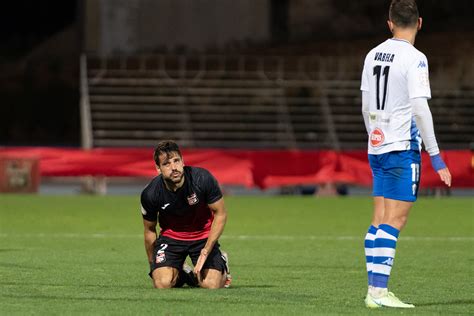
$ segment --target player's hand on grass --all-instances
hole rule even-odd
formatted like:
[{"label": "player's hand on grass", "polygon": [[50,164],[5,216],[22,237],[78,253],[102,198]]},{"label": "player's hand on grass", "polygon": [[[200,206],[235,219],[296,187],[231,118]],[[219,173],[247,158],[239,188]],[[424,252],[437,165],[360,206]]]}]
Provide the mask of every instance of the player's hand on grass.
[{"label": "player's hand on grass", "polygon": [[208,252],[204,247],[201,251],[200,255],[194,268],[194,273],[195,273],[197,277],[199,282],[201,282],[201,271],[204,264],[207,259],[208,255]]},{"label": "player's hand on grass", "polygon": [[442,169],[441,169],[436,172],[439,174],[441,181],[443,181],[449,188],[451,185],[451,180],[452,178],[448,168],[447,167]]}]

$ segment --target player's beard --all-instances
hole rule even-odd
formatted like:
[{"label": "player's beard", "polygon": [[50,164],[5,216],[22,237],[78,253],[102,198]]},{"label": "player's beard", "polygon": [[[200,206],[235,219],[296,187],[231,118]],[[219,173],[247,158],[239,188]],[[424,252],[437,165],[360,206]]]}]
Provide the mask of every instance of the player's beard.
[{"label": "player's beard", "polygon": [[176,172],[172,172],[172,173],[168,179],[165,180],[170,184],[174,185],[178,184],[182,181],[184,174],[183,172],[175,171]]}]

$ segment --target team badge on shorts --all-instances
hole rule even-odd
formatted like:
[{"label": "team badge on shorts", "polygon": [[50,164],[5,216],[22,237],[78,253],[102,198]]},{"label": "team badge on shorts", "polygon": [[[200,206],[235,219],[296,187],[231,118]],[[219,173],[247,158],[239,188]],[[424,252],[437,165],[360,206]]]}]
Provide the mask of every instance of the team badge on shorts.
[{"label": "team badge on shorts", "polygon": [[370,143],[372,147],[378,147],[383,144],[384,140],[384,134],[382,130],[378,128],[376,128],[371,132],[370,137]]},{"label": "team badge on shorts", "polygon": [[191,194],[191,195],[187,197],[188,203],[190,205],[194,205],[198,203],[199,201],[197,196],[196,193],[195,193]]},{"label": "team badge on shorts", "polygon": [[160,249],[158,250],[156,255],[155,262],[158,264],[162,263],[166,261],[165,248],[166,250],[168,246],[169,245],[164,243],[160,245]]},{"label": "team badge on shorts", "polygon": [[162,263],[166,261],[166,257],[164,252],[160,253],[159,251],[156,256],[156,260],[155,260],[157,264],[158,264]]}]

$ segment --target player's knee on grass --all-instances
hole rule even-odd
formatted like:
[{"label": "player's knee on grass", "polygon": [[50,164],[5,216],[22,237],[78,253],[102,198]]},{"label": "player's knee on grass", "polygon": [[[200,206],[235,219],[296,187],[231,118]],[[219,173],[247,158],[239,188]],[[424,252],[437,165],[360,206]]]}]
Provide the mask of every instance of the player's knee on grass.
[{"label": "player's knee on grass", "polygon": [[176,282],[176,280],[173,280],[173,279],[166,276],[161,276],[153,279],[153,284],[155,288],[163,289],[167,288],[171,288],[175,286]]},{"label": "player's knee on grass", "polygon": [[212,289],[216,289],[223,288],[225,284],[226,276],[226,274],[221,272],[221,271],[213,269],[207,269],[202,272],[202,279],[199,285],[203,288]]},{"label": "player's knee on grass", "polygon": [[153,280],[153,286],[156,288],[164,289],[165,288],[170,288],[174,287],[177,281],[178,272],[176,269],[172,268],[161,268],[154,270],[152,274]]}]

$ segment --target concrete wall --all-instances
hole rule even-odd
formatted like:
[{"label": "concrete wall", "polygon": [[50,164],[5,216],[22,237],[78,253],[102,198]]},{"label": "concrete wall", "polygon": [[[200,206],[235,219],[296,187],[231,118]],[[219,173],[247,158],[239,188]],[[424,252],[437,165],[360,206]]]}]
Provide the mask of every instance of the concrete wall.
[{"label": "concrete wall", "polygon": [[269,11],[270,0],[122,0],[87,0],[87,4],[84,30],[85,36],[86,51],[104,54],[146,52],[160,50],[174,51],[184,48],[188,50],[203,50],[211,48],[224,48],[240,42],[256,42],[265,41],[270,38],[269,21]]}]

